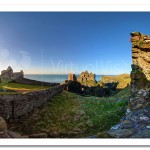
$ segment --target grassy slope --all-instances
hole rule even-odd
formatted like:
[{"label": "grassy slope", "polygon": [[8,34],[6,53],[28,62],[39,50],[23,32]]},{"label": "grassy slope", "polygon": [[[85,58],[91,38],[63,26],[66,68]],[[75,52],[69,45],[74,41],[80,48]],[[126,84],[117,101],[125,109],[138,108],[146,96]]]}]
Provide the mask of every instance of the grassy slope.
[{"label": "grassy slope", "polygon": [[114,99],[119,100],[128,100],[128,99],[130,95],[130,86],[127,87],[119,92],[113,96]]},{"label": "grassy slope", "polygon": [[16,94],[17,92],[18,91],[31,91],[42,90],[50,88],[49,86],[45,86],[35,85],[31,85],[16,83],[1,83],[0,85],[0,89],[12,90],[17,91],[15,92],[0,92],[0,94]]},{"label": "grassy slope", "polygon": [[[65,91],[59,95],[52,98],[52,102],[48,102],[47,106],[35,111],[32,115],[16,122],[11,125],[11,129],[20,133],[28,135],[38,133],[48,133],[50,137],[86,137],[97,134],[98,132],[102,133],[103,131],[107,131],[110,127],[116,124],[121,118],[124,115],[127,104],[127,99],[128,99],[127,95],[129,95],[129,89],[125,89],[113,97],[108,98],[88,97],[84,97],[71,93]],[[121,96],[122,101],[115,102]],[[125,97],[122,96],[124,92]]]},{"label": "grassy slope", "polygon": [[31,134],[45,132],[50,134],[50,136],[52,136],[56,137],[60,135],[70,136],[76,134],[78,129],[77,126],[80,122],[80,120],[78,120],[82,117],[79,115],[78,114],[80,110],[82,102],[77,98],[77,95],[71,93],[65,92],[63,92],[63,93],[54,97],[53,96],[52,102],[48,102],[46,106],[39,111],[38,109],[33,113],[31,117],[24,118],[24,119],[14,124],[12,130],[16,130],[24,134]]},{"label": "grassy slope", "polygon": [[129,85],[131,80],[130,77],[130,75],[128,74],[120,74],[122,75],[112,76],[102,76],[102,78],[100,82],[106,83],[113,82],[119,82],[118,86],[117,87],[118,89],[122,89],[126,87],[128,83]]}]

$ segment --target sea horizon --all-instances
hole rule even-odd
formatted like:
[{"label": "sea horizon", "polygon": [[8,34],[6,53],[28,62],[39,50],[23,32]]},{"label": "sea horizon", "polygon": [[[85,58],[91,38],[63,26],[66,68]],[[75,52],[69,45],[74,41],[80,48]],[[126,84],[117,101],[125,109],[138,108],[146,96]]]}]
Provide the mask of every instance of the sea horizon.
[{"label": "sea horizon", "polygon": [[[24,74],[24,77],[30,79],[40,81],[47,82],[58,83],[62,83],[66,80],[68,79],[68,74]],[[115,75],[95,75],[95,78],[97,82],[101,80],[102,76],[117,76]],[[78,77],[80,74],[74,74]]]}]

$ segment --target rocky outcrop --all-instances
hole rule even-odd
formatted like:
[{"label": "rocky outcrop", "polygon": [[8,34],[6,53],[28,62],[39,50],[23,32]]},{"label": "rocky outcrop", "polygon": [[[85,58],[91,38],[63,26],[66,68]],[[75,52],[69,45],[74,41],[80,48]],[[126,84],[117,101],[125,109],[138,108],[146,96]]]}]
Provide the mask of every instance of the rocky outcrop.
[{"label": "rocky outcrop", "polygon": [[129,137],[134,138],[150,138],[150,37],[146,35],[144,35],[138,32],[133,32],[132,34],[131,32],[132,52],[132,60],[133,60],[131,76],[131,95],[129,99],[129,105],[126,114],[126,116],[121,119],[120,123],[110,129],[109,134],[114,137],[123,138]]},{"label": "rocky outcrop", "polygon": [[0,138],[21,138],[21,135],[13,132],[7,129],[7,124],[5,120],[1,117],[0,118]]}]

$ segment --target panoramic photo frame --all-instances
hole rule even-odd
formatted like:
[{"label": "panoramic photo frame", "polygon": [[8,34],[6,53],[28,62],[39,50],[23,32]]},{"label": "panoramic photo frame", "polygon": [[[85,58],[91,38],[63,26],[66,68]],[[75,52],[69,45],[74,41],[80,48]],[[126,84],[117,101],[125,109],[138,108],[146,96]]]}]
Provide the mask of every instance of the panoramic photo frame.
[{"label": "panoramic photo frame", "polygon": [[57,145],[107,145],[149,145],[150,129],[149,110],[149,56],[150,40],[148,26],[149,22],[145,19],[149,18],[148,3],[143,4],[137,1],[133,2],[123,3],[116,1],[112,4],[108,1],[98,3],[95,1],[87,3],[84,1],[69,2],[65,0],[63,4],[59,1],[50,3],[37,1],[36,5],[33,1],[10,3],[5,1],[0,3],[1,10],[0,15],[1,32],[0,39],[1,68],[0,111],[0,125],[2,145]]}]

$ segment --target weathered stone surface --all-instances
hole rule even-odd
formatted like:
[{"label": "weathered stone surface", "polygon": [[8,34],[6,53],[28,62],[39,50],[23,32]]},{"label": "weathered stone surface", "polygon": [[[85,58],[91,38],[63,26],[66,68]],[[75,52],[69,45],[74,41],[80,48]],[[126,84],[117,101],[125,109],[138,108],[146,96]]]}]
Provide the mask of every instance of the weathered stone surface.
[{"label": "weathered stone surface", "polygon": [[132,53],[139,53],[141,51],[137,48],[132,48]]},{"label": "weathered stone surface", "polygon": [[140,37],[139,39],[139,36],[135,36],[130,40],[133,42],[139,41]]},{"label": "weathered stone surface", "polygon": [[139,32],[133,32],[129,34],[133,37],[136,36],[141,36],[141,33]]},{"label": "weathered stone surface", "polygon": [[132,58],[138,58],[139,57],[139,53],[133,53],[132,56]]},{"label": "weathered stone surface", "polygon": [[1,77],[0,75],[1,80],[11,80],[19,78],[23,78],[24,76],[24,74],[22,70],[19,72],[13,72],[13,70],[10,66],[6,69],[8,70],[5,70],[1,71]]},{"label": "weathered stone surface", "polygon": [[[148,68],[150,67],[150,46],[150,37],[142,34],[138,32],[133,32],[135,33],[131,33],[131,40],[133,37],[133,39],[138,36],[139,37],[138,44],[139,47],[133,47],[132,50],[132,56],[134,57],[134,61],[132,66],[131,79],[131,95],[130,99],[131,99],[130,103],[132,108],[136,110],[143,107],[143,108],[149,106],[150,98],[148,95],[149,95],[150,91],[150,72]],[[138,53],[135,53],[135,51],[137,52],[138,50]],[[136,57],[136,62],[135,60]]]},{"label": "weathered stone surface", "polygon": [[125,121],[121,122],[121,128],[124,129],[132,128],[133,127],[135,123],[133,121],[129,120],[123,120]]},{"label": "weathered stone surface", "polygon": [[45,133],[37,133],[39,134],[34,134],[29,136],[29,138],[47,138],[49,136]]},{"label": "weathered stone surface", "polygon": [[7,124],[5,120],[1,117],[0,118],[0,138],[21,138],[21,135],[13,132],[7,129]]},{"label": "weathered stone surface", "polygon": [[13,132],[9,130],[8,129],[7,133],[10,138],[23,138],[20,134]]},{"label": "weathered stone surface", "polygon": [[146,56],[142,58],[147,62],[150,63],[150,56]]},{"label": "weathered stone surface", "polygon": [[108,133],[113,137],[120,138],[127,138],[132,136],[135,132],[133,129],[119,129],[117,130],[112,130]]},{"label": "weathered stone surface", "polygon": [[[112,127],[108,133],[111,135],[109,136],[118,137],[130,137],[134,138],[136,134],[136,138],[143,136],[141,137],[144,137],[144,132],[143,134],[142,132],[147,129],[149,129],[150,131],[150,121],[148,117],[148,114],[150,114],[150,108],[146,107],[148,108],[138,110],[134,112],[130,111],[132,112],[127,113],[126,117],[122,117],[125,119],[121,119],[121,120],[116,126]],[[129,133],[125,133],[125,131],[126,131]],[[140,136],[139,135],[140,133],[142,135]],[[124,129],[128,129],[128,130],[124,130]],[[147,136],[147,135],[145,136],[146,138]],[[134,131],[132,132],[129,131]]]},{"label": "weathered stone surface", "polygon": [[150,129],[146,129],[141,132],[132,136],[132,138],[150,138]]},{"label": "weathered stone surface", "polygon": [[[132,34],[131,32],[132,52],[132,56],[133,62],[131,76],[131,95],[129,99],[129,107],[127,111],[125,119],[121,119],[121,121],[115,126],[110,129],[109,134],[112,136],[117,137],[121,137],[142,138],[149,138],[150,136],[150,37],[142,34],[138,32],[133,32]],[[119,128],[114,128],[117,126]]]},{"label": "weathered stone surface", "polygon": [[116,130],[120,128],[120,124],[117,125],[112,127],[111,130]]},{"label": "weathered stone surface", "polygon": [[0,138],[9,138],[11,137],[7,134],[7,130],[1,130],[0,133]]},{"label": "weathered stone surface", "polygon": [[144,49],[149,49],[150,47],[150,43],[143,43],[142,45],[141,43],[141,48]]},{"label": "weathered stone surface", "polygon": [[5,121],[1,116],[0,118],[0,130],[7,130],[7,125]]},{"label": "weathered stone surface", "polygon": [[0,118],[0,138],[8,138],[9,136],[7,133],[7,125],[5,120],[1,117]]}]

